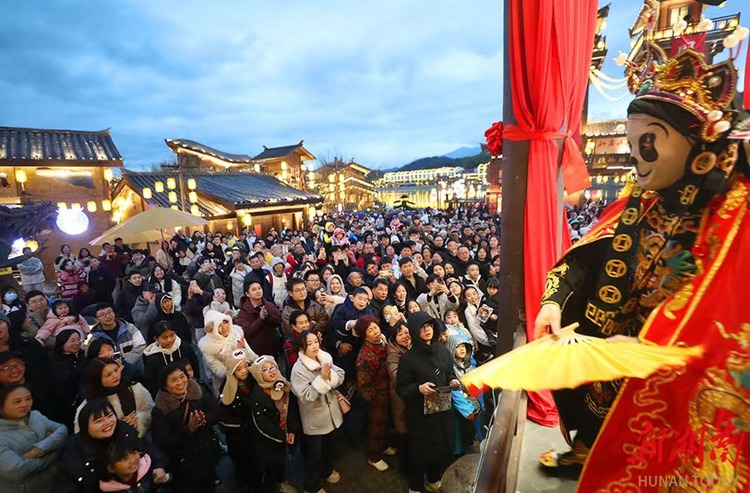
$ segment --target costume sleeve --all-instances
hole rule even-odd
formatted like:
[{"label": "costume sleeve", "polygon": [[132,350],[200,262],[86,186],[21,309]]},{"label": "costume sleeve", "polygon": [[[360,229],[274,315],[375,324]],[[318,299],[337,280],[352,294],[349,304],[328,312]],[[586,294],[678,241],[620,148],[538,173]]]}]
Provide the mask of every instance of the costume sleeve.
[{"label": "costume sleeve", "polygon": [[593,244],[570,251],[548,272],[545,290],[542,296],[541,304],[556,304],[562,309],[572,294],[581,290],[588,284],[595,282],[608,242],[599,241]]}]

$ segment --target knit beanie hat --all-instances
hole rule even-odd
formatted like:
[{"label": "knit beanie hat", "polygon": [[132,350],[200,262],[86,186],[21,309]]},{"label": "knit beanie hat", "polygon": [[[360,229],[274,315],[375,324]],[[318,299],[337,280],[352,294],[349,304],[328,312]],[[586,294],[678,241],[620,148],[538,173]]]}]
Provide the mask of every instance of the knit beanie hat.
[{"label": "knit beanie hat", "polygon": [[[260,387],[266,389],[270,389],[270,395],[273,400],[279,400],[284,394],[289,392],[291,387],[289,382],[282,376],[278,370],[278,365],[272,356],[264,355],[257,358],[250,367],[250,372]],[[263,366],[269,364],[276,366],[278,375],[276,382],[267,382],[263,379],[262,370]]]},{"label": "knit beanie hat", "polygon": [[235,398],[238,386],[238,380],[234,374],[239,365],[244,361],[250,362],[250,358],[246,351],[242,349],[237,349],[225,359],[224,363],[227,370],[226,380],[222,391],[221,402],[226,405],[230,405]]}]

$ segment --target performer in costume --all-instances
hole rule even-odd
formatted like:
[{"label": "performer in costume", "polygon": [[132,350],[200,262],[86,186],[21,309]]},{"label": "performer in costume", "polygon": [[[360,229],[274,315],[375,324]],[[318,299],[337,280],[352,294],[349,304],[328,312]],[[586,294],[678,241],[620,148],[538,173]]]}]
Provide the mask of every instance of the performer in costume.
[{"label": "performer in costume", "polygon": [[[569,250],[550,272],[535,328],[539,336],[549,328],[555,333],[563,323],[581,322],[580,333],[616,340],[636,336],[645,344],[704,346],[705,356],[679,371],[662,371],[645,380],[599,382],[553,393],[560,412],[561,428],[572,449],[564,454],[548,453],[541,457],[541,465],[560,471],[584,468],[578,491],[680,491],[687,488],[684,478],[704,478],[730,487],[724,491],[750,490],[750,438],[744,439],[750,423],[750,313],[743,304],[740,288],[750,276],[750,216],[747,212],[750,187],[747,142],[730,138],[730,132],[738,117],[731,107],[736,92],[737,72],[731,60],[709,67],[701,54],[687,49],[670,60],[657,46],[650,45],[643,65],[629,67],[629,87],[636,97],[628,109],[628,137],[635,177],[626,196],[610,206],[593,229]],[[653,487],[658,478],[682,480],[682,486]],[[692,491],[707,491],[699,482]]]}]

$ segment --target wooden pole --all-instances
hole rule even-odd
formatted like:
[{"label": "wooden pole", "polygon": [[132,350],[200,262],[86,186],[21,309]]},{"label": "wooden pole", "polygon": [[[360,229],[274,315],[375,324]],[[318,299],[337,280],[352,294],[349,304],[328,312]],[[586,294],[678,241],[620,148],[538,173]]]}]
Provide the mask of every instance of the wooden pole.
[{"label": "wooden pole", "polygon": [[[498,314],[498,335],[497,350],[498,354],[504,354],[512,349],[517,328],[525,323],[524,280],[524,225],[529,145],[529,141],[514,141],[503,139],[502,177],[501,250],[500,282]],[[505,125],[516,124],[512,101],[512,91],[510,73],[510,45],[509,35],[510,27],[510,0],[504,0],[504,38],[503,42],[504,58],[503,121]],[[524,15],[522,10],[518,15]]]}]

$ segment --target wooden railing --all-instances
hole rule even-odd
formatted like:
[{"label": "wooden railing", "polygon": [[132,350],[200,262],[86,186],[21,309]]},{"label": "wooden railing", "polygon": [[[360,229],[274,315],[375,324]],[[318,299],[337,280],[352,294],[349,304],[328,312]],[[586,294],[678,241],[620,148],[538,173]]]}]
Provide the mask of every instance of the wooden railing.
[{"label": "wooden railing", "polygon": [[[516,486],[523,434],[526,420],[526,413],[527,397],[525,391],[502,391],[499,396],[488,434],[481,455],[475,482],[474,493],[512,493],[516,491]],[[514,342],[514,349],[526,344],[525,328],[521,327],[517,330]]]}]

